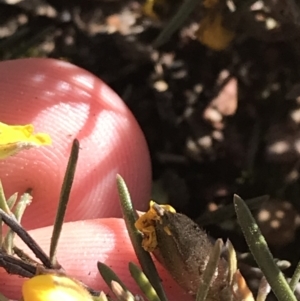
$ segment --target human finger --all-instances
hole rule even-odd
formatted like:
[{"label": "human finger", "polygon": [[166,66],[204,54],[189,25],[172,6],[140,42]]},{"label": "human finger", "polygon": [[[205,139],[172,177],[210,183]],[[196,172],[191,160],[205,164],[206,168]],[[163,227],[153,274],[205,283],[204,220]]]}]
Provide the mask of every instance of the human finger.
[{"label": "human finger", "polygon": [[[138,263],[135,255],[123,220],[121,219],[112,218],[108,219],[102,219],[90,220],[66,223],[63,228],[58,249],[57,257],[60,263],[65,269],[68,275],[82,281],[90,287],[97,290],[109,291],[97,269],[97,262],[99,261],[104,263],[113,269],[129,289],[135,294],[141,293],[140,292],[129,273],[128,264],[130,262]],[[158,264],[158,269],[163,285],[170,300],[192,300],[191,296],[182,290],[164,269]],[[1,292],[10,298],[16,299],[20,298],[21,286],[24,280],[16,276],[10,276],[0,270],[0,282]],[[45,251],[49,249],[49,243],[51,236],[52,227],[48,227],[29,231],[32,236],[42,247]],[[28,250],[24,244],[17,245],[24,250]]]},{"label": "human finger", "polygon": [[113,216],[120,216],[120,212],[115,178],[117,173],[121,174],[129,187],[135,207],[141,210],[146,209],[150,192],[151,176],[149,155],[144,137],[136,121],[124,103],[106,84],[90,73],[69,63],[51,59],[22,59],[11,61],[0,62],[0,121],[9,124],[34,124],[36,131],[49,133],[53,140],[53,146],[27,150],[5,160],[0,160],[0,177],[7,197],[16,192],[21,193],[32,187],[33,202],[26,211],[22,223],[25,228],[30,229],[49,225],[53,223],[65,170],[73,139],[77,138],[80,142],[80,154],[74,182],[66,215],[66,221],[70,221]]}]

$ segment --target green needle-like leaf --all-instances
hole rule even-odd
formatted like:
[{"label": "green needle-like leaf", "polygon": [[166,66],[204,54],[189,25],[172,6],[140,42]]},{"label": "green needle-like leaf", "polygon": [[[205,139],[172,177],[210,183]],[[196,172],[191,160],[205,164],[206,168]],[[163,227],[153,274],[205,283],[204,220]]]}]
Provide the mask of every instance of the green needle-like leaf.
[{"label": "green needle-like leaf", "polygon": [[4,295],[0,293],[0,301],[9,301],[9,299],[4,296]]},{"label": "green needle-like leaf", "polygon": [[56,257],[56,251],[61,231],[68,202],[74,178],[76,166],[77,165],[79,150],[79,142],[76,138],[73,142],[71,152],[68,163],[67,168],[62,187],[56,216],[53,229],[50,247],[50,260],[53,266],[57,266]]},{"label": "green needle-like leaf", "polygon": [[212,280],[218,265],[223,245],[222,239],[218,239],[215,243],[211,254],[205,270],[202,277],[202,281],[197,293],[196,300],[197,301],[205,301],[211,285]]},{"label": "green needle-like leaf", "polygon": [[[30,203],[31,203],[32,197],[29,193],[24,193],[21,197],[16,206],[13,212],[14,215],[17,221],[20,223],[25,210]],[[4,246],[7,252],[7,253],[11,255],[14,246],[14,242],[15,232],[10,229],[9,229],[6,235],[4,243]]]},{"label": "green needle-like leaf", "polygon": [[7,204],[11,211],[16,202],[18,197],[18,193],[14,193],[13,195],[8,198],[6,202],[7,202]]},{"label": "green needle-like leaf", "polygon": [[200,2],[199,0],[185,0],[175,15],[162,31],[154,42],[153,46],[155,47],[159,47],[165,43],[167,42],[174,32],[182,26],[188,17],[192,12],[195,8],[197,4],[198,6]]},{"label": "green needle-like leaf", "polygon": [[135,227],[135,222],[137,218],[137,215],[133,207],[128,189],[123,178],[119,175],[117,175],[117,183],[123,216],[131,241],[137,257],[144,272],[157,293],[161,301],[166,301],[167,299],[164,291],[158,274],[154,264],[151,257],[149,253],[145,251],[142,247],[142,237],[138,230]]},{"label": "green needle-like leaf", "polygon": [[111,284],[113,280],[114,281],[120,284],[123,289],[123,290],[128,291],[127,287],[125,285],[121,280],[115,273],[113,270],[103,263],[99,262],[98,261],[97,266],[99,271],[102,277],[108,286],[109,287],[111,288]]},{"label": "green needle-like leaf", "polygon": [[160,301],[160,299],[157,294],[153,287],[149,281],[147,277],[138,266],[137,267],[134,263],[130,262],[129,265],[129,269],[132,276],[142,291],[150,301]]},{"label": "green needle-like leaf", "polygon": [[4,192],[3,187],[1,181],[0,182],[0,207],[5,213],[10,214],[11,214],[10,208],[8,206]]},{"label": "green needle-like leaf", "polygon": [[18,201],[16,206],[13,212],[18,222],[20,223],[23,215],[25,211],[25,210],[30,204],[32,200],[31,191],[24,193],[21,197],[19,201]]},{"label": "green needle-like leaf", "polygon": [[244,235],[247,243],[258,265],[262,271],[273,291],[279,301],[295,301],[297,300],[291,289],[284,276],[276,264],[264,238],[250,211],[243,200],[239,196],[235,195],[234,198],[234,203],[238,221],[240,225]]},{"label": "green needle-like leaf", "polygon": [[290,283],[291,290],[294,292],[298,283],[300,279],[300,262],[298,262],[298,264],[295,270],[291,280]]}]

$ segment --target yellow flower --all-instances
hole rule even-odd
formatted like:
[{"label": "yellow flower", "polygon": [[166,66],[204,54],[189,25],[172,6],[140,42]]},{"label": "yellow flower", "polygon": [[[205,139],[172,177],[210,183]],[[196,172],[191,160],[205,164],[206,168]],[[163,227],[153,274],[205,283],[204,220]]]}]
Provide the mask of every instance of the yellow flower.
[{"label": "yellow flower", "polygon": [[206,16],[201,20],[198,31],[196,33],[198,40],[203,44],[212,49],[216,51],[220,51],[226,49],[234,38],[235,34],[234,32],[229,30],[223,26],[223,18],[221,12],[208,12]]},{"label": "yellow flower", "polygon": [[3,159],[7,157],[15,154],[24,149],[27,149],[44,145],[50,145],[52,141],[49,135],[44,133],[38,133],[34,134],[34,128],[32,124],[24,125],[8,125],[0,122],[0,159]]},{"label": "yellow flower", "polygon": [[93,301],[92,296],[88,292],[81,284],[74,280],[66,276],[59,275],[55,274],[45,274],[43,275],[38,275],[24,282],[22,289],[23,299],[25,301],[63,301]]}]

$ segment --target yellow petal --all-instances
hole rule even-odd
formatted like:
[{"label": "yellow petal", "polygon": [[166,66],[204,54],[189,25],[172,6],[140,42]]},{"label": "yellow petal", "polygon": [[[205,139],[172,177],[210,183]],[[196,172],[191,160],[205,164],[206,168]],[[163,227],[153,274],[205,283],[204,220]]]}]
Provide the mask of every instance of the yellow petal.
[{"label": "yellow petal", "polygon": [[203,44],[212,49],[216,51],[220,51],[226,49],[230,44],[233,39],[234,39],[235,33],[229,30],[223,26],[223,18],[220,12],[216,13],[209,13],[201,20],[198,31],[196,33],[198,40]]},{"label": "yellow petal", "polygon": [[54,274],[45,274],[36,276],[24,282],[22,289],[23,299],[25,301],[56,301],[60,300],[67,301],[93,301],[92,297],[88,292],[81,284],[74,280],[68,277]]},{"label": "yellow petal", "polygon": [[34,127],[30,124],[22,126],[23,125],[8,125],[0,122],[0,159],[2,159],[15,154],[24,149],[27,149],[44,145],[49,145],[52,143],[51,139],[49,135],[44,133],[38,133],[34,134]]}]

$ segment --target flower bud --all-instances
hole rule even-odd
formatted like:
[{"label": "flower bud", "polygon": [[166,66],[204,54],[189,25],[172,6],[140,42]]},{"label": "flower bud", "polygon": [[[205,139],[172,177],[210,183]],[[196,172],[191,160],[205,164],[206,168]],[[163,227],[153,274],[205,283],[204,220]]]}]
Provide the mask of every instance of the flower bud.
[{"label": "flower bud", "polygon": [[[192,295],[196,295],[199,287],[203,281],[202,277],[205,270],[211,253],[213,249],[213,243],[204,230],[201,229],[198,225],[185,215],[177,213],[171,206],[165,205],[161,205],[151,202],[149,211],[142,216],[136,223],[136,227],[144,234],[143,248],[151,253],[152,251],[155,256],[169,272],[179,285]],[[250,301],[254,301],[252,294],[249,289],[244,287],[245,282],[242,276],[237,269],[236,264],[236,255],[232,246],[229,252],[232,259],[228,262],[223,258],[220,259],[212,279],[211,279],[208,293],[206,301],[240,301],[245,300]],[[241,283],[243,286],[243,292],[240,291]]]}]

